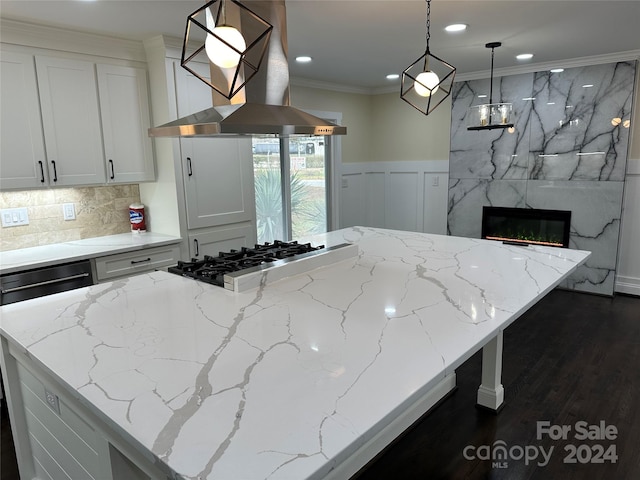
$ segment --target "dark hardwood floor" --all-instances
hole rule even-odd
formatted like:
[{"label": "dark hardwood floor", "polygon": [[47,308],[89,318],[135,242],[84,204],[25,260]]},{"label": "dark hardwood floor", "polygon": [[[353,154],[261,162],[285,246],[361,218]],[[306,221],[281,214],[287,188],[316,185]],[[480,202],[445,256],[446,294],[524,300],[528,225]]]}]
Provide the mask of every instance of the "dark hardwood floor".
[{"label": "dark hardwood floor", "polygon": [[[457,370],[458,390],[415,425],[357,476],[357,480],[401,479],[405,480],[424,479],[592,480],[601,479],[631,480],[640,479],[640,298],[620,295],[613,298],[555,290],[504,331],[503,382],[505,390],[505,407],[496,415],[473,407],[480,378],[481,354],[477,354]],[[465,447],[474,446],[481,457],[485,451],[477,448],[486,445],[491,447],[501,440],[515,458],[507,457],[506,468],[492,467],[492,460],[465,459]],[[577,421],[598,426],[602,420],[618,429],[616,440],[575,440]],[[537,423],[545,421],[552,425],[571,426],[566,440],[537,439]],[[545,449],[554,448],[547,466],[537,466],[542,456],[526,465],[524,458],[517,460],[520,450],[514,447]],[[616,462],[592,463],[586,461],[597,457],[598,443],[605,451],[613,445],[618,457]],[[571,444],[580,450],[577,463],[568,464],[563,461],[571,452]],[[467,449],[468,457],[473,457],[474,450]]]},{"label": "dark hardwood floor", "polygon": [[[475,408],[475,397],[480,378],[481,354],[475,355],[457,370],[458,390],[415,425],[356,476],[353,480],[425,479],[592,480],[602,479],[633,480],[640,478],[640,298],[620,295],[611,298],[559,290],[555,290],[508,328],[504,334],[503,382],[505,389],[505,406],[498,415]],[[0,479],[18,480],[6,414],[3,410]],[[575,439],[577,422],[600,426],[600,421],[617,430],[616,439],[586,440]],[[546,422],[552,425],[571,427],[566,439],[537,438],[537,422]],[[498,465],[489,460],[472,459],[474,453],[480,458],[500,440],[507,449],[507,458]],[[518,453],[528,451],[532,457],[534,448],[539,457],[527,463]],[[554,447],[547,465],[536,464],[544,461],[539,448],[547,452]],[[617,460],[613,463],[610,455],[598,456],[599,448],[601,444],[603,452],[616,452]],[[564,463],[574,445],[576,464]],[[605,463],[594,463],[599,456]]]}]

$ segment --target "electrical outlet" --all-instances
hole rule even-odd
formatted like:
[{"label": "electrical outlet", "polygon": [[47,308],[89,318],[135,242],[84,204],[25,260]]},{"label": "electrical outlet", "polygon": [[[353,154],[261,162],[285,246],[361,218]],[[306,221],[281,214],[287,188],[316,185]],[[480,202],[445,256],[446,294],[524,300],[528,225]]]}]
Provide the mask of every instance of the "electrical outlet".
[{"label": "electrical outlet", "polygon": [[63,204],[63,216],[65,221],[70,220],[75,220],[76,218],[75,210],[74,205],[73,203],[67,203]]},{"label": "electrical outlet", "polygon": [[23,207],[19,208],[3,209],[0,212],[1,223],[3,227],[11,227],[25,225],[29,225],[29,220],[27,208]]},{"label": "electrical outlet", "polygon": [[439,186],[439,176],[437,175],[433,177],[432,178],[432,186],[436,187]]},{"label": "electrical outlet", "polygon": [[45,390],[45,395],[46,401],[50,408],[60,416],[60,412],[59,399],[57,395],[53,393],[46,389]]}]

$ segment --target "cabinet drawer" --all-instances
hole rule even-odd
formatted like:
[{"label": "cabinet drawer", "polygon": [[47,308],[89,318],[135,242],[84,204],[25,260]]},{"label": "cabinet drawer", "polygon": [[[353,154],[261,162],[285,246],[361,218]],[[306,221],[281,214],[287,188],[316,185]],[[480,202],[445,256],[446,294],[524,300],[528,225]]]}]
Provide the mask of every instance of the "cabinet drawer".
[{"label": "cabinet drawer", "polygon": [[157,268],[175,264],[179,258],[180,254],[178,245],[170,245],[162,247],[156,247],[134,252],[113,255],[95,258],[96,269],[96,273],[98,281],[102,281],[113,278],[141,273],[153,270]]}]

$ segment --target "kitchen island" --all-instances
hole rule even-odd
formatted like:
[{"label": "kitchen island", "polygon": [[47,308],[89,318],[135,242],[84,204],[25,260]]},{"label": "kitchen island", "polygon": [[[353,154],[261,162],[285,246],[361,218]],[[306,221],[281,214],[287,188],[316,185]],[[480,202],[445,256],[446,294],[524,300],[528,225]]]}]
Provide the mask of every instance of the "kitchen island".
[{"label": "kitchen island", "polygon": [[482,347],[484,365],[478,403],[497,410],[503,402],[500,378],[502,331],[586,260],[590,252],[558,248],[510,246],[493,241],[356,227],[314,237],[313,244],[337,245],[345,242],[358,244],[359,257],[270,283],[267,268],[262,286],[240,294],[165,272],[155,272],[2,307],[1,322],[3,373],[7,379],[10,414],[22,477],[31,478],[55,453],[62,436],[48,440],[40,427],[50,417],[71,417],[64,424],[96,454],[92,464],[65,447],[72,458],[53,462],[102,478],[219,479],[223,480],[347,478],[455,386],[455,369]]}]

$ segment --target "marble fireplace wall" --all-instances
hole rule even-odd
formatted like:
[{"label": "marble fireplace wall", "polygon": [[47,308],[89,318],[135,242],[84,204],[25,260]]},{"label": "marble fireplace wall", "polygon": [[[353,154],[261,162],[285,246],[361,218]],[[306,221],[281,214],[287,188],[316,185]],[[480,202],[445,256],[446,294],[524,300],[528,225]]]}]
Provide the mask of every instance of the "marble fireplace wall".
[{"label": "marble fireplace wall", "polygon": [[513,132],[505,130],[468,131],[465,116],[470,106],[489,101],[477,95],[489,93],[489,79],[455,83],[453,92],[448,207],[448,234],[480,238],[482,206],[490,206],[568,210],[572,212],[570,248],[592,250],[592,257],[564,284],[567,288],[609,295],[613,294],[622,205],[623,192],[630,128],[631,109],[636,66],[634,61],[566,69],[561,73],[541,72],[494,78],[494,102],[509,102],[513,104],[515,127]]}]

